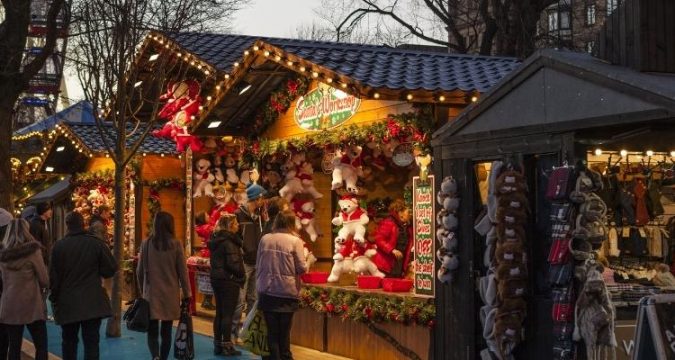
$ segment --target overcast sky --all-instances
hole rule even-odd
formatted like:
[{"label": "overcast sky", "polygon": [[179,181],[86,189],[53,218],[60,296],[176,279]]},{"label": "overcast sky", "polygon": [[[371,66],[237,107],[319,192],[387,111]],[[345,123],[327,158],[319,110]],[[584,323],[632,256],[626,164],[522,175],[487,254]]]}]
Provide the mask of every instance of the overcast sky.
[{"label": "overcast sky", "polygon": [[[252,0],[250,5],[245,9],[238,12],[235,16],[233,27],[233,32],[241,34],[280,37],[294,37],[298,26],[305,24],[311,24],[315,17],[313,9],[320,4],[320,0]],[[84,98],[81,88],[75,74],[69,73],[67,70],[66,75],[66,83],[70,105]]]}]

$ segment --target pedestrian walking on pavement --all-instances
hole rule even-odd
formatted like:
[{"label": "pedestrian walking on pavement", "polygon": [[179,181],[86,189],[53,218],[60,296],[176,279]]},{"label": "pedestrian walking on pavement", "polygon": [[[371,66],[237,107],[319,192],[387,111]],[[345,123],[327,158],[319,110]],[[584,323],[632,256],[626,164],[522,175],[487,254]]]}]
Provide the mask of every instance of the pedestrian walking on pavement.
[{"label": "pedestrian walking on pavement", "polygon": [[235,215],[227,215],[221,217],[217,222],[216,229],[213,233],[208,244],[210,252],[210,263],[211,267],[210,276],[216,302],[216,313],[213,325],[214,333],[214,355],[223,354],[227,356],[238,356],[242,353],[236,350],[233,345],[231,332],[233,315],[239,299],[239,293],[245,282],[245,273],[243,261],[242,241],[238,234],[239,226]]},{"label": "pedestrian walking on pavement", "polygon": [[[150,304],[150,322],[147,337],[148,346],[153,359],[168,360],[172,339],[172,329],[173,321],[180,319],[180,299],[181,293],[184,302],[189,302],[191,291],[187,276],[187,267],[181,242],[175,238],[174,216],[166,212],[160,211],[155,215],[151,235],[141,245],[136,275],[142,296]],[[157,339],[161,333],[161,346]]]},{"label": "pedestrian walking on pavement", "polygon": [[0,270],[2,278],[3,292],[0,298],[0,323],[4,324],[9,338],[9,360],[21,360],[21,348],[25,326],[29,329],[35,348],[35,360],[47,360],[48,356],[47,344],[46,311],[42,294],[49,284],[48,272],[42,257],[42,246],[30,234],[28,222],[22,219],[12,219],[6,229],[0,252]]},{"label": "pedestrian walking on pavement", "polygon": [[48,221],[52,218],[53,212],[51,204],[47,202],[43,203],[36,204],[36,213],[29,219],[30,225],[30,232],[36,241],[38,241],[42,246],[42,253],[45,264],[49,266],[50,257],[53,245],[52,235],[49,229]]},{"label": "pedestrian walking on pavement", "polygon": [[290,347],[290,333],[293,315],[299,308],[300,275],[306,272],[308,268],[304,255],[303,241],[296,232],[296,217],[292,211],[283,211],[276,216],[272,233],[263,236],[260,243],[257,258],[257,277],[256,281],[258,296],[258,309],[262,309],[267,327],[267,338],[270,355],[264,359],[278,360],[293,359]]},{"label": "pedestrian walking on pavement", "polygon": [[103,318],[111,317],[112,313],[110,301],[101,283],[101,278],[111,278],[117,270],[116,261],[105,242],[85,230],[83,215],[76,212],[67,213],[65,220],[67,232],[64,238],[56,242],[52,252],[50,271],[51,292],[50,297],[56,323],[62,327],[62,351],[64,360],[77,360],[78,336],[81,328],[84,350],[84,359],[89,360],[99,360],[100,327]]}]

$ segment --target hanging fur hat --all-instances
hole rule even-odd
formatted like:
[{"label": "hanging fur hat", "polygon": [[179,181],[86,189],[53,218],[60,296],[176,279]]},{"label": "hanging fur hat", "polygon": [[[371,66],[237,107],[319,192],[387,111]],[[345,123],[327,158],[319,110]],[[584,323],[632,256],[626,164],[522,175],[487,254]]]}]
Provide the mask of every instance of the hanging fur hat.
[{"label": "hanging fur hat", "polygon": [[526,181],[523,175],[519,172],[511,170],[509,170],[501,173],[497,179],[496,184],[496,189],[498,194],[506,194],[516,192],[524,192],[527,187]]},{"label": "hanging fur hat", "polygon": [[498,267],[496,273],[497,279],[501,280],[514,279],[523,279],[527,278],[527,265],[520,263],[501,263]]},{"label": "hanging fur hat", "polygon": [[498,298],[502,301],[508,298],[515,298],[522,297],[527,295],[527,281],[519,279],[511,279],[509,280],[500,280],[498,284]]},{"label": "hanging fur hat", "polygon": [[498,263],[525,263],[525,256],[522,244],[512,243],[498,243],[495,253],[495,258]]},{"label": "hanging fur hat", "polygon": [[521,209],[519,210],[527,211],[528,207],[528,202],[527,198],[525,194],[521,192],[515,192],[511,193],[505,194],[499,196],[498,203],[499,207],[506,208]]}]

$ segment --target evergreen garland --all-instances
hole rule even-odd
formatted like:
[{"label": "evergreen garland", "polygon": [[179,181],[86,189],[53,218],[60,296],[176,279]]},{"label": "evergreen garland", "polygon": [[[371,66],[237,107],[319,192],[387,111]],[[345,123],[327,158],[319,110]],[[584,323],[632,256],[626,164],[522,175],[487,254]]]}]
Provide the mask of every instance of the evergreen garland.
[{"label": "evergreen garland", "polygon": [[306,93],[310,84],[310,79],[303,76],[296,76],[279,85],[279,88],[272,92],[267,100],[261,107],[254,117],[254,126],[249,138],[255,138],[262,133],[282,115],[289,109],[293,101],[299,96]]}]

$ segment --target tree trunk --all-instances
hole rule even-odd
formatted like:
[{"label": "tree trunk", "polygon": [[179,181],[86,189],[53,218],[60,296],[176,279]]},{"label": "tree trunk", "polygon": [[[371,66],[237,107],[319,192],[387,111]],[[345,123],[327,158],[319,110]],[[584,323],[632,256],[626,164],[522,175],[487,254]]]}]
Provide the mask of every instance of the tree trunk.
[{"label": "tree trunk", "polygon": [[3,208],[13,213],[12,188],[13,190],[12,171],[10,159],[11,155],[12,119],[12,114],[14,102],[16,101],[17,97],[10,94],[2,94],[0,97],[4,100],[0,102],[0,208]]},{"label": "tree trunk", "polygon": [[116,163],[114,175],[115,214],[114,219],[114,246],[113,253],[118,265],[118,270],[115,274],[113,281],[111,301],[112,309],[112,317],[107,320],[106,335],[109,337],[121,337],[121,294],[122,278],[123,274],[122,270],[124,231],[124,213],[126,206],[126,197],[125,168]]}]

